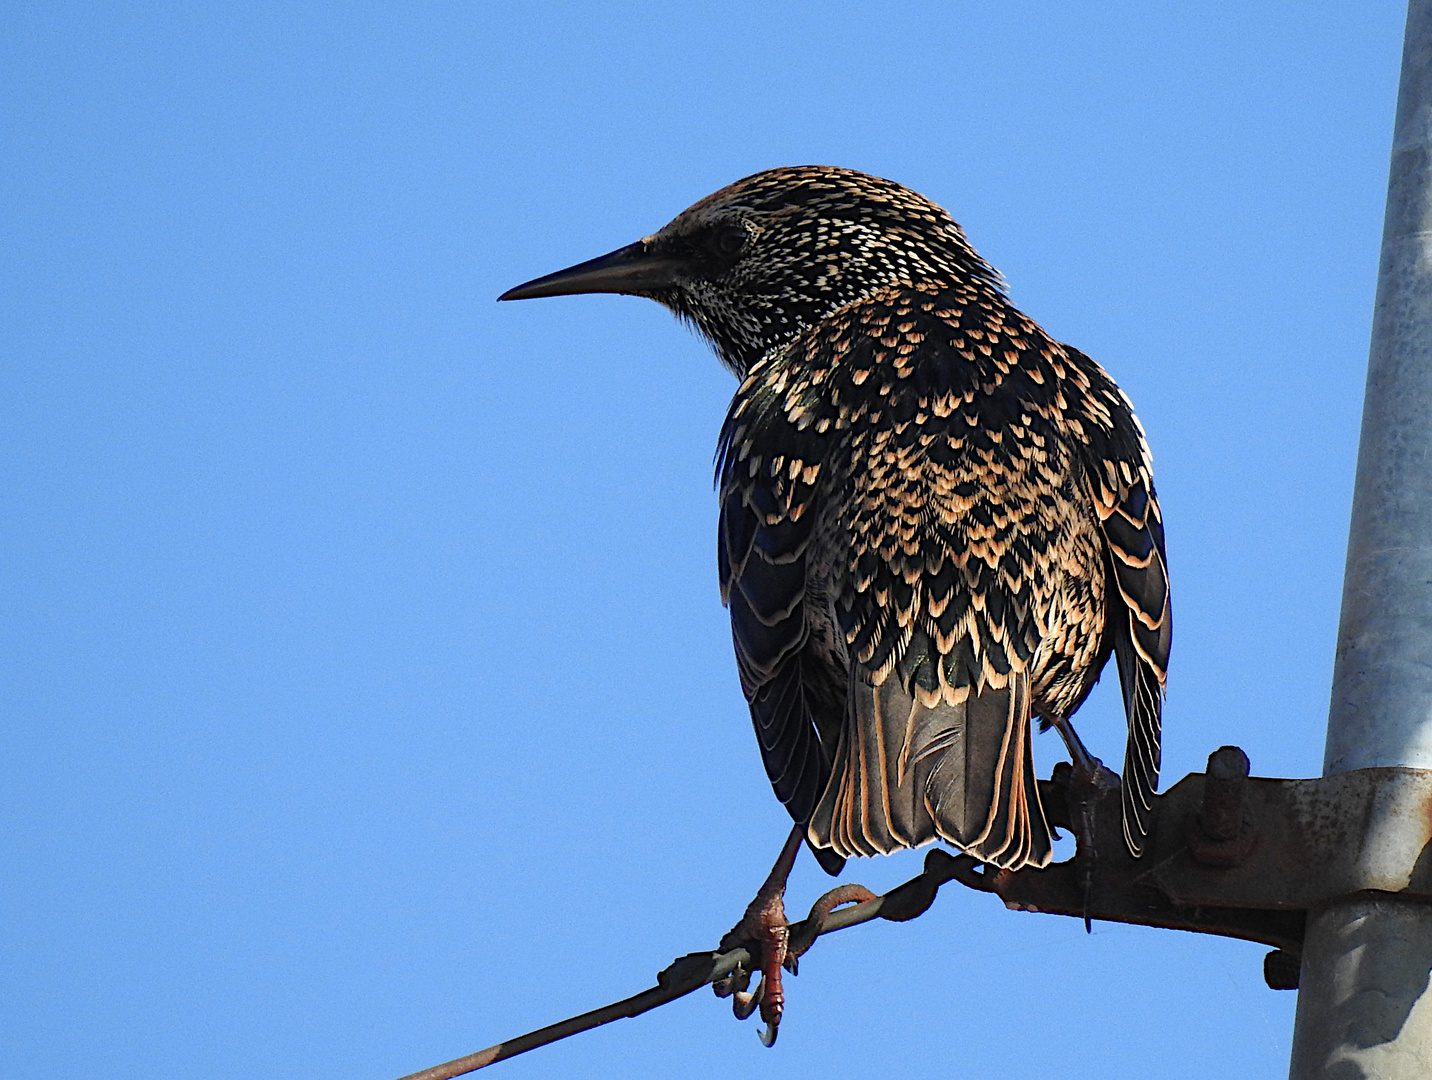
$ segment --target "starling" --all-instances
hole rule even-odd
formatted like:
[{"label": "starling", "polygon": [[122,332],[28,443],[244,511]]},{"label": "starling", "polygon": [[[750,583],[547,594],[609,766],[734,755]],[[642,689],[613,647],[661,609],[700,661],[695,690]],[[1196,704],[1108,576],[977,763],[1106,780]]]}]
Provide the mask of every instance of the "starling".
[{"label": "starling", "polygon": [[696,327],[741,381],[721,433],[718,452],[720,583],[731,618],[740,677],[773,789],[826,869],[835,874],[845,857],[888,853],[941,838],[996,868],[1048,865],[1052,842],[1033,771],[1031,721],[1059,728],[1080,772],[1097,768],[1068,725],[1112,652],[1118,663],[1128,724],[1122,791],[1125,841],[1137,857],[1147,836],[1160,759],[1160,720],[1171,628],[1164,536],[1144,433],[1127,397],[1095,360],[1051,337],[1009,302],[1002,279],[943,208],[893,182],[843,168],[776,168],[742,179],[695,204],[658,232],[614,252],[512,289],[502,300],[609,291],[653,298]]}]

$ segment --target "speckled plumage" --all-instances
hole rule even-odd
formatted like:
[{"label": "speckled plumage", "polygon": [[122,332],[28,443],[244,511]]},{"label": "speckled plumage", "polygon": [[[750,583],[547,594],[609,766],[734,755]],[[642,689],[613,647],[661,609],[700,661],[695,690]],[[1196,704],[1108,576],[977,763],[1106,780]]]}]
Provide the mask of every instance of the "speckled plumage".
[{"label": "speckled plumage", "polygon": [[996,866],[1045,865],[1052,849],[1031,762],[1032,719],[1068,718],[1082,703],[1112,651],[1118,660],[1129,727],[1124,772],[1125,837],[1132,852],[1140,852],[1159,769],[1160,716],[1171,628],[1162,524],[1144,435],[1126,397],[1093,359],[1053,340],[1008,301],[997,273],[974,252],[945,210],[897,184],[848,170],[803,166],[766,171],[718,191],[624,253],[668,267],[660,284],[616,289],[650,295],[697,325],[742,380],[721,434],[718,458],[720,588],[730,611],[741,680],[774,790],[833,872],[842,857],[888,852],[942,838]]}]

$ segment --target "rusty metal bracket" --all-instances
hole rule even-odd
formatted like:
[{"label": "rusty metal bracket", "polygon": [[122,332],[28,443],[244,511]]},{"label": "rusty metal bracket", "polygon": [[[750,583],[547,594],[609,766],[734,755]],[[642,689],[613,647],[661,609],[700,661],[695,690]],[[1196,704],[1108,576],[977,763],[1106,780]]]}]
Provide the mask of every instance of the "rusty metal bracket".
[{"label": "rusty metal bracket", "polygon": [[[1336,897],[1369,890],[1432,901],[1432,770],[1375,767],[1307,781],[1251,777],[1247,756],[1238,747],[1223,747],[1211,754],[1207,773],[1188,775],[1156,800],[1154,829],[1142,858],[1132,858],[1123,842],[1120,794],[1117,786],[1103,792],[1094,810],[1093,844],[1082,844],[1074,859],[1042,869],[973,872],[956,878],[970,887],[997,894],[1009,908],[1231,936],[1275,947],[1265,959],[1264,980],[1275,989],[1296,989],[1307,910]],[[1070,767],[1062,762],[1039,787],[1051,825],[1072,830],[1069,797]]]}]

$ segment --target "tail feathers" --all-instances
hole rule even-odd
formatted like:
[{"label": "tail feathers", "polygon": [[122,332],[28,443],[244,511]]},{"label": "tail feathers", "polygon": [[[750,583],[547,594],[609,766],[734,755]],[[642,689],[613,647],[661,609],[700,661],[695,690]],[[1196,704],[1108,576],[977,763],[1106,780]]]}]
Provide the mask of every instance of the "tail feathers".
[{"label": "tail feathers", "polygon": [[893,676],[876,688],[857,682],[852,688],[853,707],[842,732],[830,780],[810,821],[812,841],[843,856],[886,854],[943,838],[983,861],[1004,868],[1047,865],[1052,855],[1050,833],[1039,799],[1033,766],[1027,678],[1016,674],[1004,690],[989,689],[958,704],[923,705]]},{"label": "tail feathers", "polygon": [[932,775],[927,796],[933,801],[942,835],[982,861],[1004,868],[1048,865],[1053,853],[1050,832],[1039,798],[1033,760],[1028,678],[1015,675],[1006,690],[987,690],[965,702],[965,752],[962,759],[946,754]]},{"label": "tail feathers", "polygon": [[816,842],[846,856],[884,854],[934,841],[937,832],[916,780],[927,779],[933,763],[912,750],[906,754],[907,731],[915,733],[910,742],[919,747],[941,739],[941,733],[928,733],[928,712],[903,690],[894,676],[877,688],[857,682],[852,686],[852,706],[840,738],[830,780],[812,818],[810,832]]}]

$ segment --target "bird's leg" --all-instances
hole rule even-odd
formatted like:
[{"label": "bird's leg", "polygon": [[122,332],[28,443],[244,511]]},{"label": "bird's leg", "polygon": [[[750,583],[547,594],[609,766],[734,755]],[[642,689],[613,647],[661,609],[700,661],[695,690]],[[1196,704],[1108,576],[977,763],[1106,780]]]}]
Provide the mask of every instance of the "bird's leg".
[{"label": "bird's leg", "polygon": [[741,921],[723,937],[719,947],[722,952],[743,946],[751,951],[762,977],[756,991],[748,993],[745,989],[749,976],[734,978],[728,986],[717,987],[717,993],[733,993],[733,1010],[738,1019],[746,1019],[758,1005],[766,1027],[759,1035],[766,1046],[774,1045],[784,1004],[781,970],[788,954],[789,932],[783,901],[787,880],[804,838],[804,828],[795,825],[768,877],[748,907]]},{"label": "bird's leg", "polygon": [[1081,772],[1088,776],[1096,775],[1101,763],[1086,748],[1066,717],[1059,716],[1053,718],[1051,722],[1063,740],[1070,754],[1071,760],[1076,770],[1076,774]]},{"label": "bird's leg", "polygon": [[1056,717],[1051,721],[1069,750],[1073,768],[1068,790],[1072,829],[1077,843],[1075,859],[1082,892],[1086,932],[1092,932],[1089,910],[1095,867],[1097,862],[1096,825],[1097,805],[1105,791],[1118,783],[1117,778],[1095,757],[1089,753],[1066,717]]}]

